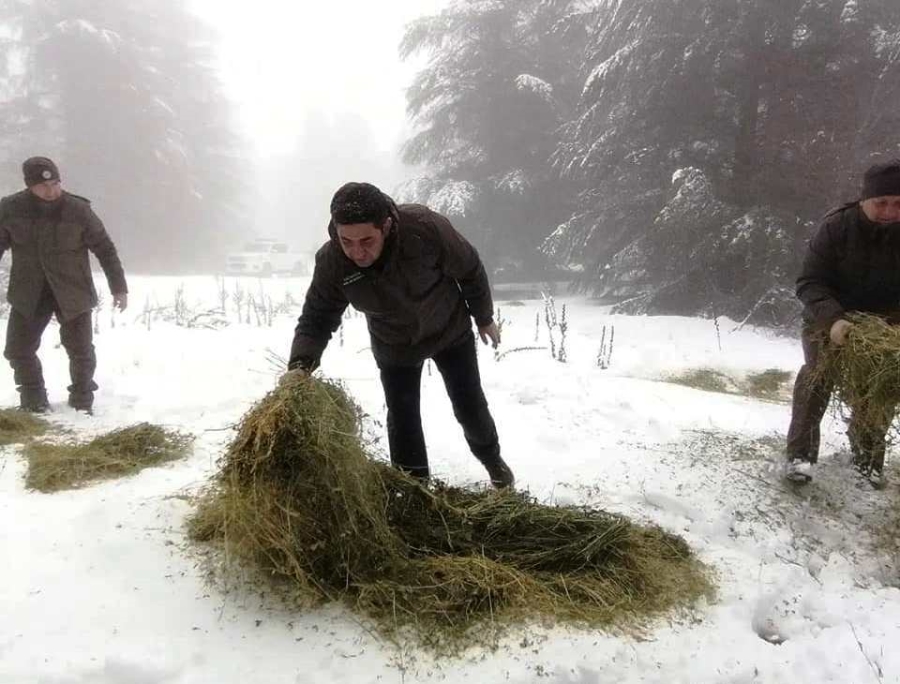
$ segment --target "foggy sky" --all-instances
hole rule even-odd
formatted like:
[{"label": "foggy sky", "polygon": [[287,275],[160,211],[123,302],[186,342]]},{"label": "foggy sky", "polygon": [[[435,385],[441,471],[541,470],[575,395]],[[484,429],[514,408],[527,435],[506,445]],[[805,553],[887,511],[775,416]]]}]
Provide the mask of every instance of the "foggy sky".
[{"label": "foggy sky", "polygon": [[[397,48],[407,21],[441,10],[446,0],[395,0],[379,3],[363,0],[345,0],[341,2],[298,3],[287,0],[261,0],[223,3],[219,0],[190,0],[193,9],[219,32],[219,63],[226,92],[236,105],[240,123],[255,158],[259,197],[256,203],[255,232],[286,237],[293,235],[308,245],[320,243],[331,192],[344,180],[370,180],[388,191],[415,171],[403,167],[397,158],[398,147],[409,130],[406,120],[404,90],[422,61],[401,63]],[[303,226],[280,211],[285,200],[305,204]],[[297,189],[285,198],[285,183]],[[336,152],[327,154],[329,144]],[[308,161],[299,165],[297,157]]]}]

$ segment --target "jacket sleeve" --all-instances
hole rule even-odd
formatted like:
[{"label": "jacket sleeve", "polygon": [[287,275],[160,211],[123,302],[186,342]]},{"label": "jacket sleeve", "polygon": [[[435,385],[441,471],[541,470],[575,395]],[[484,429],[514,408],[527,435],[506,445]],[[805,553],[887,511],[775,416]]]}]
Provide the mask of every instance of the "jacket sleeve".
[{"label": "jacket sleeve", "polygon": [[841,242],[841,222],[839,215],[825,221],[817,230],[809,244],[804,260],[801,273],[796,282],[796,294],[812,317],[815,327],[827,329],[845,314],[844,306],[839,302],[838,281],[839,249]]},{"label": "jacket sleeve", "polygon": [[482,261],[476,249],[459,233],[455,230],[447,218],[439,214],[432,212],[431,216],[435,227],[441,252],[441,267],[444,273],[457,281],[470,313],[479,327],[489,325],[493,320],[493,304],[489,280]]},{"label": "jacket sleeve", "polygon": [[128,292],[124,271],[115,246],[108,234],[102,222],[89,206],[86,208],[85,227],[85,242],[89,250],[95,254],[106,276],[110,291],[113,295],[124,294]]},{"label": "jacket sleeve", "polygon": [[4,254],[11,246],[11,238],[5,222],[5,209],[4,202],[0,202],[0,259],[1,261]]},{"label": "jacket sleeve", "polygon": [[343,313],[348,305],[348,301],[338,280],[338,275],[329,260],[326,247],[317,254],[314,272],[296,328],[291,348],[288,366],[289,370],[299,368],[309,371],[314,370],[320,363],[321,356],[333,334],[340,326]]}]

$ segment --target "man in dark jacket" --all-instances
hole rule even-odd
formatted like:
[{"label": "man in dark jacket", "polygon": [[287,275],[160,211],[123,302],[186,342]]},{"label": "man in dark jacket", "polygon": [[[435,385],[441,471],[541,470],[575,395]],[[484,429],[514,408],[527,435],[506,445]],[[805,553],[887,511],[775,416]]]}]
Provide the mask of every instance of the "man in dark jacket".
[{"label": "man in dark jacket", "polygon": [[100,220],[92,210],[88,200],[62,190],[59,171],[55,163],[46,157],[33,157],[23,163],[26,190],[3,198],[0,202],[0,259],[8,248],[13,252],[7,299],[12,307],[7,327],[5,355],[13,368],[22,410],[45,412],[49,407],[41,366],[37,353],[43,333],[54,313],[60,324],[60,337],[70,359],[69,405],[77,410],[91,412],[96,386],[93,377],[97,361],[92,340],[91,310],[98,303],[91,272],[88,249],[96,255],[104,271],[116,306],[123,311],[127,305],[127,286],[123,270],[114,245]]},{"label": "man in dark jacket", "polygon": [[[811,465],[817,461],[819,445],[819,426],[830,398],[832,387],[815,376],[814,370],[821,351],[826,344],[842,345],[853,328],[847,317],[850,312],[864,312],[893,318],[900,310],[900,159],[872,166],[865,173],[860,200],[846,205],[829,213],[810,242],[801,274],[797,281],[797,295],[804,304],[802,341],[805,362],[798,374],[794,389],[792,417],[787,440],[788,478],[805,483],[811,479]],[[848,432],[855,466],[876,481],[882,477],[887,425],[883,430],[857,424],[852,417]]]},{"label": "man in dark jacket", "polygon": [[339,189],[331,202],[330,240],[317,253],[314,273],[296,330],[289,361],[289,373],[308,373],[315,369],[348,304],[365,314],[386,400],[389,447],[393,465],[423,480],[430,475],[420,413],[420,383],[424,360],[432,358],[442,376],[457,419],[473,454],[483,463],[495,487],[512,487],[514,476],[501,457],[497,431],[481,386],[471,320],[475,320],[482,341],[497,346],[501,337],[493,318],[493,306],[488,277],[478,254],[445,217],[421,205],[397,205],[376,187],[366,183],[348,183]]}]

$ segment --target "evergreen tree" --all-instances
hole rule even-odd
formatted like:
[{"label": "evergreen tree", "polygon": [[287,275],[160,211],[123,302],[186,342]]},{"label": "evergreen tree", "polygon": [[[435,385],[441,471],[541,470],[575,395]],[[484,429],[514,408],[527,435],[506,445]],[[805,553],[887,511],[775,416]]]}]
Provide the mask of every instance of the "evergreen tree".
[{"label": "evergreen tree", "polygon": [[859,7],[855,0],[756,0],[752,2],[733,0],[603,0],[593,29],[583,97],[554,159],[562,174],[583,184],[578,210],[545,242],[545,250],[559,260],[581,264],[586,286],[611,295],[633,295],[629,310],[744,315],[752,310],[759,320],[781,320],[794,308],[789,288],[804,240],[820,215],[843,198],[853,198],[857,173],[876,156],[898,154],[897,121],[898,69],[899,5],[883,0]]},{"label": "evergreen tree", "polygon": [[229,109],[212,68],[212,49],[207,29],[177,0],[45,0],[40,3],[9,0],[3,3],[11,38],[5,46],[8,79],[2,111],[11,113],[2,132],[4,150],[15,160],[37,153],[55,157],[60,164],[67,189],[90,197],[111,229],[130,268],[168,269],[219,264],[222,244],[244,229],[244,181],[240,145],[233,133]]},{"label": "evergreen tree", "polygon": [[488,3],[475,0],[459,0],[438,15],[424,18],[410,24],[400,49],[404,57],[427,50],[431,59],[407,93],[408,111],[420,129],[405,146],[404,157],[408,163],[425,164],[429,174],[404,186],[400,199],[421,201],[450,216],[471,236],[487,261],[495,267],[507,260],[532,269],[544,261],[537,249],[542,237],[569,212],[573,194],[548,162],[556,146],[560,125],[568,118],[578,98],[579,47],[586,42],[585,22],[576,2],[564,0],[500,0]]}]

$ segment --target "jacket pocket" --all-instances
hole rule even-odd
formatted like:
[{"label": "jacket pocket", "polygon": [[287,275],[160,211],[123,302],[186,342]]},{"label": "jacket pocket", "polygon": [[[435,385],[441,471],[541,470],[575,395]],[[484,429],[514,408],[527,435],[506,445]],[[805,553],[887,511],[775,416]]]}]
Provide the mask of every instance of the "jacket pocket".
[{"label": "jacket pocket", "polygon": [[54,227],[54,232],[52,246],[53,250],[59,252],[68,252],[77,251],[85,248],[83,237],[83,229],[79,224],[66,222],[62,222]]},{"label": "jacket pocket", "polygon": [[32,251],[37,250],[37,239],[36,230],[31,221],[24,219],[14,218],[9,221],[7,228],[9,232],[13,249]]}]

